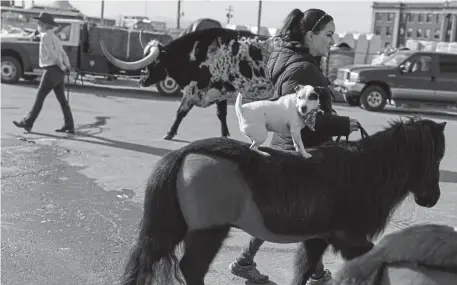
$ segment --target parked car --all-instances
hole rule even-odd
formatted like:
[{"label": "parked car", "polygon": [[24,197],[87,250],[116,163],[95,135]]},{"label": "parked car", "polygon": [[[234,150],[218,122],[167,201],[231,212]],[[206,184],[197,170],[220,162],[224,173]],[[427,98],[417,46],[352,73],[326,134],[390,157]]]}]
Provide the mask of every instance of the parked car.
[{"label": "parked car", "polygon": [[335,88],[344,95],[345,101],[352,106],[360,105],[368,111],[382,111],[386,105],[420,107],[424,105],[429,105],[441,107],[457,107],[457,54],[438,52],[432,52],[404,50],[390,55],[378,65],[355,65],[339,68],[337,78],[334,82]]},{"label": "parked car", "polygon": [[[198,30],[202,30],[217,27],[222,27],[221,23],[215,20],[207,18],[203,18],[197,20],[189,25],[178,37],[178,38],[183,36],[187,34]],[[173,78],[167,77],[167,78],[157,83],[156,86],[158,90],[162,95],[169,96],[176,96],[181,93],[181,89]]]}]

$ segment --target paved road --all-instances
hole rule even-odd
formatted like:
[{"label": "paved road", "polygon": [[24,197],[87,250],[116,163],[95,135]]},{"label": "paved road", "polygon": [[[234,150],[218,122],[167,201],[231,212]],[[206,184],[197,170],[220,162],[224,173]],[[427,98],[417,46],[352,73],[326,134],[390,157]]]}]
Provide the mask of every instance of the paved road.
[{"label": "paved road", "polygon": [[[77,88],[72,91],[71,102],[77,127],[77,137],[52,132],[62,124],[62,116],[57,102],[52,93],[45,103],[42,113],[34,126],[33,133],[27,134],[13,126],[11,121],[22,117],[32,105],[36,86],[32,85],[1,85],[2,156],[2,284],[114,284],[121,273],[131,245],[134,240],[142,207],[145,182],[155,162],[168,151],[181,147],[191,140],[221,135],[215,107],[193,109],[182,124],[175,141],[165,141],[161,139],[168,129],[178,104],[177,100],[139,92],[124,92],[91,88]],[[457,147],[453,144],[457,139],[457,116],[428,115],[440,121],[447,120],[447,154],[441,165],[442,198],[436,207],[426,211],[416,207],[410,200],[398,211],[389,231],[411,223],[426,222],[457,224]],[[258,268],[267,273],[276,284],[287,284],[291,281],[294,245],[282,245],[266,243],[257,257]],[[207,284],[244,284],[243,280],[231,276],[226,268],[250,237],[242,232],[234,230],[212,266],[207,278]],[[374,114],[355,108],[336,106],[337,112],[359,119],[370,134],[383,128],[389,119],[403,114],[397,112]],[[228,124],[233,138],[247,141],[238,131],[233,106],[229,106]],[[329,253],[324,261],[330,269],[337,270],[342,261]]]}]

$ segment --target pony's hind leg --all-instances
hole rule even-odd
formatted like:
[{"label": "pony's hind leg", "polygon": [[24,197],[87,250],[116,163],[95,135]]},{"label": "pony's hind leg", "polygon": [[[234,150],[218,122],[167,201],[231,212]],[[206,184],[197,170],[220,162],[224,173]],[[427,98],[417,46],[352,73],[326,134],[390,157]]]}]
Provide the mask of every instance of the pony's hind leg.
[{"label": "pony's hind leg", "polygon": [[305,241],[301,243],[297,251],[295,259],[295,274],[294,279],[292,283],[294,285],[306,285],[311,276],[316,272],[317,266],[321,260],[324,253],[328,245],[327,241],[324,239],[311,239]]},{"label": "pony's hind leg", "polygon": [[188,233],[184,241],[185,249],[184,255],[181,260],[179,265],[183,276],[187,285],[204,285],[204,279],[211,263],[218,252],[228,234],[230,227],[224,228],[197,230]]}]

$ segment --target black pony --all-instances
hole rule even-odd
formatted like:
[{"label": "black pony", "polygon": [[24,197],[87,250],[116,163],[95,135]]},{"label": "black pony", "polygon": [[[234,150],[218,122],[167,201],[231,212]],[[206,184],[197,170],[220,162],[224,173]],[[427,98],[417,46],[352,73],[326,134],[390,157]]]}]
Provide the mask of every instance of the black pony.
[{"label": "black pony", "polygon": [[409,227],[385,236],[371,251],[364,255],[345,263],[343,267],[336,275],[334,285],[376,285],[399,284],[432,285],[457,285],[457,229],[445,225],[433,224],[423,224]]},{"label": "black pony", "polygon": [[[346,259],[351,259],[367,252],[373,247],[372,239],[382,233],[395,208],[412,192],[418,206],[433,207],[440,198],[439,177],[439,166],[445,150],[444,124],[428,120],[394,121],[388,128],[360,141],[339,143],[318,148],[309,160],[296,153],[263,148],[271,156],[265,156],[249,149],[249,144],[226,138],[213,138],[196,141],[180,149],[170,152],[158,161],[149,179],[145,194],[144,209],[138,240],[125,270],[122,284],[168,284],[174,274],[180,281],[179,268],[188,285],[203,285],[205,276],[212,261],[218,252],[231,227],[235,227],[263,240],[278,243],[302,243],[297,255],[295,285],[306,283],[329,244]],[[178,264],[175,249],[184,240],[184,255]]]}]

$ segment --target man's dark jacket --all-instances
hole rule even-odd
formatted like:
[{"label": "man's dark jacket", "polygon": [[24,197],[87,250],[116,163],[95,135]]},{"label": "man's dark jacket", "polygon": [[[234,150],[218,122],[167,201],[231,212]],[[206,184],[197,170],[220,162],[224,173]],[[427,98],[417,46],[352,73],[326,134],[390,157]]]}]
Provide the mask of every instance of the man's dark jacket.
[{"label": "man's dark jacket", "polygon": [[[349,117],[345,117],[332,114],[332,94],[329,88],[329,82],[320,69],[321,58],[311,56],[308,49],[304,47],[297,42],[285,42],[281,44],[277,44],[270,56],[267,66],[267,75],[275,86],[275,93],[280,96],[295,93],[294,89],[297,84],[326,87],[326,92],[320,95],[319,99],[320,103],[319,107],[324,113],[317,115],[315,125],[315,132],[306,126],[301,132],[303,142],[305,147],[312,147],[317,146],[332,139],[333,136],[346,136],[350,134],[349,121]],[[286,150],[295,150],[291,136],[287,136],[274,133],[270,147]]]}]

